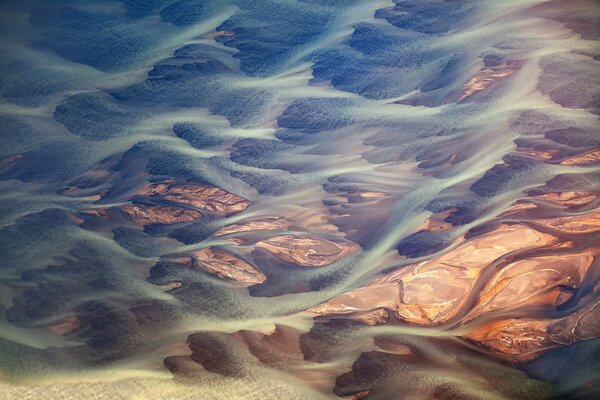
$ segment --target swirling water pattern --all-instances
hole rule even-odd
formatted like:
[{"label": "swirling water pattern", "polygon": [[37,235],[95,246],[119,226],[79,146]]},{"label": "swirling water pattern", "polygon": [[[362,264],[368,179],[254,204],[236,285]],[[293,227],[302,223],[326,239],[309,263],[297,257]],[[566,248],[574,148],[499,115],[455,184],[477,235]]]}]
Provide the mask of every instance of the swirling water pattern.
[{"label": "swirling water pattern", "polygon": [[0,209],[0,370],[5,398],[351,399],[536,399],[593,397],[599,381],[600,338],[598,241],[599,219],[600,8],[594,0],[355,1],[351,0],[19,0],[0,4]]}]

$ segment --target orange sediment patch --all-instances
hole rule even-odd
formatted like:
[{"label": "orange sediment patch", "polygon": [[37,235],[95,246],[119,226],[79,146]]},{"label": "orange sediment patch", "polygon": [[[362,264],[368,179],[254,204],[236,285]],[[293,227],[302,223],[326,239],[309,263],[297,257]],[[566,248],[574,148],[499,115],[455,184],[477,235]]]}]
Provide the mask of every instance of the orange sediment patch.
[{"label": "orange sediment patch", "polygon": [[459,100],[463,100],[463,99],[488,88],[501,79],[510,76],[520,69],[521,63],[515,62],[510,64],[505,64],[498,66],[486,68],[482,70],[474,76],[464,86],[463,94],[460,96]]},{"label": "orange sediment patch", "polygon": [[554,306],[559,305],[569,300],[572,295],[561,287],[577,288],[581,286],[589,269],[599,252],[598,250],[588,250],[580,253],[551,255],[522,260],[510,264],[497,273],[483,289],[479,297],[478,303],[464,319],[469,320],[491,311],[506,308],[512,308],[524,305],[531,306]]},{"label": "orange sediment patch", "polygon": [[130,220],[141,226],[153,224],[173,224],[183,222],[187,222],[200,219],[203,215],[199,212],[194,210],[171,206],[131,204],[118,207],[89,209],[80,211],[82,214],[104,219],[113,218],[120,213]]},{"label": "orange sediment patch", "polygon": [[400,290],[399,286],[393,283],[371,286],[361,288],[348,292],[339,295],[327,302],[309,309],[309,311],[320,315],[343,314],[353,313],[358,311],[373,310],[381,307],[390,308],[394,308],[399,301],[400,295]]},{"label": "orange sediment patch", "polygon": [[336,242],[325,239],[305,236],[303,235],[284,235],[282,236],[276,236],[257,243],[256,247],[265,249],[284,261],[306,267],[318,267],[327,265],[339,260],[351,253],[358,251],[358,247],[355,243],[338,241]]},{"label": "orange sediment patch", "polygon": [[61,323],[50,326],[49,330],[54,333],[63,335],[73,331],[82,325],[82,322],[75,316],[71,316]]},{"label": "orange sediment patch", "polygon": [[534,209],[538,207],[536,204],[528,202],[522,201],[524,202],[519,202],[515,203],[505,210],[500,216],[504,216],[522,211],[527,210]]},{"label": "orange sediment patch", "polygon": [[359,197],[364,198],[381,198],[386,196],[386,193],[380,192],[360,192],[358,195]]},{"label": "orange sediment patch", "polygon": [[196,252],[192,253],[194,258],[198,261],[198,266],[202,269],[209,273],[217,276],[222,279],[230,280],[245,284],[258,284],[263,283],[266,279],[264,274],[248,263],[222,250],[210,248],[205,248]]},{"label": "orange sediment patch", "polygon": [[390,315],[389,311],[383,308],[370,311],[359,313],[352,315],[352,319],[359,322],[363,324],[372,326],[384,324],[390,322]]},{"label": "orange sediment patch", "polygon": [[88,189],[82,189],[75,187],[70,187],[61,191],[60,194],[65,196],[72,197],[77,197],[83,201],[96,201],[102,199],[104,193],[100,194],[83,195]]},{"label": "orange sediment patch", "polygon": [[203,184],[185,183],[181,183],[170,181],[159,183],[155,183],[146,185],[137,192],[142,195],[192,206],[205,211],[220,215],[227,215],[245,210],[252,202],[242,197],[226,191],[217,187]]},{"label": "orange sediment patch", "polygon": [[235,233],[255,231],[268,230],[284,230],[288,228],[289,224],[287,221],[276,217],[270,217],[261,219],[243,222],[238,224],[233,224],[225,227],[216,232],[213,236],[220,236]]},{"label": "orange sediment patch", "polygon": [[155,205],[151,206],[145,205],[126,205],[118,208],[128,219],[132,220],[141,225],[158,224],[171,224],[183,222],[187,222],[200,219],[202,215],[200,212],[192,210],[169,206],[161,206]]},{"label": "orange sediment patch", "polygon": [[415,352],[407,345],[401,343],[397,343],[393,341],[387,341],[380,337],[376,337],[374,341],[375,345],[385,351],[399,355],[414,356]]},{"label": "orange sediment patch", "polygon": [[453,317],[463,304],[466,296],[472,289],[476,279],[486,266],[503,256],[515,251],[545,246],[556,243],[557,239],[550,235],[544,234],[522,225],[502,225],[495,230],[482,236],[469,240],[455,249],[431,261],[415,266],[412,271],[401,278],[403,288],[402,301],[397,310],[399,316],[410,322],[421,324],[435,324],[444,322]]},{"label": "orange sediment patch", "polygon": [[553,319],[533,318],[519,318],[496,320],[480,325],[468,333],[465,337],[513,361],[521,362],[530,360],[550,349],[567,345],[583,340],[592,339],[600,335],[600,301],[588,305],[582,309],[562,318]]},{"label": "orange sediment patch", "polygon": [[523,225],[501,225],[493,231],[481,236],[466,241],[453,250],[432,260],[408,266],[393,272],[373,282],[366,287],[340,295],[322,305],[315,307],[310,311],[323,315],[336,314],[340,312],[365,311],[384,306],[396,312],[397,317],[411,323],[422,325],[434,325],[443,323],[454,317],[460,309],[482,271],[493,262],[501,257],[513,252],[556,244],[559,240],[551,235],[545,234]]},{"label": "orange sediment patch", "polygon": [[451,208],[443,212],[432,214],[424,223],[417,227],[416,231],[430,231],[435,232],[440,231],[444,231],[452,228],[452,224],[451,224],[443,220],[453,213],[458,210],[455,208]]},{"label": "orange sediment patch", "polygon": [[576,156],[573,156],[566,158],[560,162],[561,165],[565,165],[569,166],[576,165],[585,165],[592,164],[596,163],[600,161],[600,149],[594,149],[583,153]]},{"label": "orange sediment patch", "polygon": [[547,149],[545,150],[520,150],[519,153],[526,154],[533,157],[544,160],[549,160],[553,158],[559,151],[560,150],[552,149]]},{"label": "orange sediment patch", "polygon": [[106,208],[99,208],[95,209],[81,210],[81,214],[92,216],[103,219],[107,219],[108,217]]},{"label": "orange sediment patch", "polygon": [[545,227],[567,233],[588,234],[600,231],[600,209],[596,209],[590,212],[571,216],[556,217],[558,218],[539,219],[532,221]]},{"label": "orange sediment patch", "polygon": [[543,194],[535,197],[541,199],[548,200],[561,205],[566,206],[583,206],[591,203],[598,198],[598,193],[590,192],[576,192],[569,191],[565,192],[558,192]]},{"label": "orange sediment patch", "polygon": [[[505,318],[502,310],[517,310],[527,316],[527,310],[552,309],[572,299],[573,290],[582,286],[594,262],[600,254],[600,250],[594,247],[569,253],[574,246],[572,242],[561,241],[555,236],[522,224],[500,225],[486,234],[468,239],[454,249],[429,261],[410,265],[388,274],[364,287],[340,295],[308,311],[318,315],[346,315],[350,318],[369,325],[387,323],[391,318],[381,313],[386,312],[398,319],[417,325],[432,326],[448,322],[464,310],[482,272],[493,266],[502,266],[505,259],[510,262],[493,274],[481,289],[475,304],[458,323],[469,329],[463,337],[491,350],[508,360],[520,362],[530,360],[549,349],[600,336],[600,309],[598,301],[561,318]],[[600,224],[598,210],[583,214],[531,221],[563,232],[590,233],[597,231]],[[550,249],[559,253],[518,259],[519,253],[535,249]],[[580,199],[588,194],[571,192],[566,194],[557,194],[549,197],[562,202]],[[489,321],[496,314],[500,320]]]}]

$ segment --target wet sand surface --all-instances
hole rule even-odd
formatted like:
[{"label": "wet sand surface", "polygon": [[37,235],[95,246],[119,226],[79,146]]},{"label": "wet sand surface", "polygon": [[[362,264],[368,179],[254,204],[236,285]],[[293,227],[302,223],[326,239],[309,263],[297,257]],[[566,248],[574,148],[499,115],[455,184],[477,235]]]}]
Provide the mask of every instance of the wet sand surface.
[{"label": "wet sand surface", "polygon": [[600,7],[595,0],[360,1],[126,0],[116,1],[6,0],[0,4],[0,395],[7,399],[369,399],[588,399],[600,397]]}]

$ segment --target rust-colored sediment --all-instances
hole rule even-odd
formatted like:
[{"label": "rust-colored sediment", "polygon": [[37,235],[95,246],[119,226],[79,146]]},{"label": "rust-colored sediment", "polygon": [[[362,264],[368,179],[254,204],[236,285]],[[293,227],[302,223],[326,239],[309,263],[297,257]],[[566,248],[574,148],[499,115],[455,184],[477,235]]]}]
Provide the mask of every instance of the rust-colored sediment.
[{"label": "rust-colored sediment", "polygon": [[401,276],[387,280],[402,285],[401,303],[397,307],[397,313],[400,318],[412,323],[428,325],[443,323],[454,317],[464,304],[467,295],[473,288],[477,279],[485,267],[501,257],[515,251],[550,245],[557,242],[556,238],[522,225],[502,225],[495,230],[472,240],[468,241],[447,253],[422,264],[416,265],[409,269]]},{"label": "rust-colored sediment", "polygon": [[200,212],[192,210],[169,206],[162,206],[154,205],[150,206],[146,205],[126,205],[118,208],[118,209],[129,219],[141,225],[158,224],[171,224],[183,222],[187,222],[200,219],[202,215]]},{"label": "rust-colored sediment", "polygon": [[282,236],[276,236],[257,243],[255,247],[265,249],[284,261],[306,267],[321,267],[333,263],[358,250],[358,246],[352,242],[333,241],[321,238],[298,235],[284,235]]},{"label": "rust-colored sediment", "polygon": [[597,301],[565,317],[555,319],[551,318],[515,318],[494,320],[476,327],[468,333],[465,337],[495,352],[501,356],[510,360],[521,362],[530,360],[550,349],[567,345],[583,340],[596,338],[600,333],[600,303]]},{"label": "rust-colored sediment", "polygon": [[415,231],[429,231],[434,232],[445,231],[452,228],[452,224],[445,221],[448,216],[457,211],[457,208],[451,208],[442,212],[433,214],[422,224],[415,229]]},{"label": "rust-colored sediment", "polygon": [[52,333],[63,335],[69,333],[82,326],[82,321],[75,316],[70,316],[62,322],[51,326],[50,325],[49,329]]},{"label": "rust-colored sediment", "polygon": [[572,297],[571,290],[580,287],[584,280],[592,263],[598,256],[598,251],[591,249],[580,253],[543,256],[518,261],[508,265],[497,273],[484,287],[479,297],[478,303],[464,319],[471,319],[494,310],[524,306],[557,306],[566,302]]},{"label": "rust-colored sediment", "polygon": [[81,213],[82,214],[95,217],[98,218],[105,219],[109,218],[107,213],[108,209],[104,208],[95,208],[97,209],[92,209],[82,210]]},{"label": "rust-colored sediment", "polygon": [[588,151],[578,155],[569,157],[564,159],[560,162],[561,165],[565,165],[569,166],[574,165],[585,165],[594,164],[600,162],[600,149],[595,149]]},{"label": "rust-colored sediment", "polygon": [[459,99],[462,100],[474,94],[484,90],[490,87],[498,81],[511,75],[518,71],[521,67],[521,62],[514,61],[511,63],[507,63],[497,66],[485,68],[472,77],[464,86],[463,92]]},{"label": "rust-colored sediment", "polygon": [[275,217],[269,217],[260,219],[242,222],[241,223],[229,225],[221,229],[214,234],[214,236],[221,236],[235,233],[259,231],[270,230],[284,230],[288,228],[289,224],[286,220]]},{"label": "rust-colored sediment", "polygon": [[342,294],[325,303],[310,309],[311,312],[321,315],[345,314],[376,309],[382,307],[393,309],[399,301],[400,295],[400,287],[394,283],[390,283],[361,288]]},{"label": "rust-colored sediment", "polygon": [[[523,223],[502,224],[484,234],[464,239],[453,249],[428,261],[407,266],[387,274],[365,286],[337,296],[323,304],[309,309],[312,313],[323,316],[344,315],[362,323],[371,325],[397,321],[424,326],[444,324],[460,327],[460,335],[510,360],[519,362],[529,360],[549,349],[600,336],[600,316],[596,303],[562,316],[550,317],[552,310],[572,300],[574,291],[582,286],[600,252],[597,246],[590,244],[588,235],[599,231],[600,222],[599,209],[578,213],[568,213],[556,218],[524,218]],[[563,207],[587,205],[597,198],[596,194],[585,192],[548,193],[538,197]],[[538,207],[527,202],[516,204],[501,215],[536,213]],[[579,246],[573,240],[560,239],[565,234],[584,238],[585,247]],[[540,310],[549,310],[548,318],[538,318]],[[505,318],[519,314],[520,318]]]},{"label": "rust-colored sediment", "polygon": [[600,231],[600,209],[597,209],[590,212],[569,216],[564,216],[560,217],[535,220],[535,223],[551,229],[566,233],[588,234]]},{"label": "rust-colored sediment", "polygon": [[562,205],[569,206],[573,206],[586,205],[592,202],[598,198],[598,193],[590,192],[581,192],[568,191],[564,192],[554,192],[543,194],[536,197],[541,199],[545,199]]},{"label": "rust-colored sediment", "polygon": [[211,248],[205,248],[191,254],[197,259],[199,267],[209,273],[223,279],[251,285],[263,283],[267,278],[262,273],[250,264],[227,252],[219,249]]},{"label": "rust-colored sediment", "polygon": [[397,317],[408,322],[421,325],[433,325],[443,323],[454,317],[461,308],[468,294],[473,288],[478,277],[484,268],[495,260],[514,251],[534,248],[553,244],[558,241],[554,236],[542,233],[524,225],[502,225],[491,232],[465,242],[447,253],[426,262],[411,265],[389,274],[361,289],[341,295],[320,306],[310,310],[319,314],[326,315],[340,312],[365,311],[380,307],[388,307],[396,312]]},{"label": "rust-colored sediment", "polygon": [[204,184],[184,183],[169,181],[165,182],[148,184],[139,190],[138,194],[144,196],[148,196],[153,199],[157,199],[169,201],[187,205],[218,215],[222,216],[240,212],[246,209],[252,202],[242,197],[226,191],[218,187]]},{"label": "rust-colored sediment", "polygon": [[129,220],[140,226],[155,224],[172,224],[191,221],[198,220],[202,217],[201,213],[197,211],[173,206],[147,205],[135,204],[131,204],[122,206],[109,208],[99,208],[82,210],[81,214],[103,219],[119,218],[119,214]]}]

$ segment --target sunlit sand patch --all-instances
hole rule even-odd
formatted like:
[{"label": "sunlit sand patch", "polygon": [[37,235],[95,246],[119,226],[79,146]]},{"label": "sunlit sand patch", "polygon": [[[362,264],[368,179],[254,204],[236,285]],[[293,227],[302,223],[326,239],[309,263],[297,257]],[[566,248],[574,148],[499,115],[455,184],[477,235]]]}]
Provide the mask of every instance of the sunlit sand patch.
[{"label": "sunlit sand patch", "polygon": [[466,337],[508,359],[520,362],[530,360],[538,356],[542,353],[556,347],[569,345],[579,341],[595,338],[600,331],[600,311],[598,302],[595,302],[565,317],[559,318],[538,318],[500,319],[481,324],[473,329]]},{"label": "sunlit sand patch", "polygon": [[464,319],[468,320],[491,311],[506,308],[515,308],[520,306],[533,307],[539,306],[554,307],[563,304],[572,298],[573,291],[581,286],[584,282],[589,269],[599,254],[599,250],[590,250],[580,253],[569,253],[544,256],[522,260],[509,264],[497,273],[485,286],[480,293],[478,303]]},{"label": "sunlit sand patch", "polygon": [[300,235],[284,235],[270,238],[257,243],[256,247],[264,249],[274,254],[283,260],[290,263],[305,267],[319,267],[327,265],[339,260],[358,250],[358,246],[350,242],[346,242],[338,241],[334,242],[329,240],[315,237]]},{"label": "sunlit sand patch", "polygon": [[311,308],[309,311],[318,315],[339,315],[371,310],[383,307],[392,309],[396,307],[400,300],[400,287],[392,282],[388,284],[383,284],[361,288],[342,294],[324,304]]},{"label": "sunlit sand patch", "polygon": [[69,333],[81,326],[82,322],[80,319],[75,316],[71,316],[62,322],[54,325],[51,325],[48,329],[53,333],[64,335]]},{"label": "sunlit sand patch", "polygon": [[600,209],[596,209],[590,212],[569,216],[563,216],[554,218],[542,219],[537,219],[533,221],[536,224],[562,232],[568,233],[585,234],[590,234],[600,230]]},{"label": "sunlit sand patch", "polygon": [[574,165],[586,165],[598,163],[600,160],[600,149],[594,149],[576,156],[572,156],[564,159],[560,162],[561,165],[565,165],[569,166]]},{"label": "sunlit sand patch", "polygon": [[193,253],[195,258],[197,259],[201,268],[224,279],[232,280],[237,282],[249,284],[259,284],[265,281],[266,277],[254,267],[248,263],[224,251],[216,249],[206,248]]},{"label": "sunlit sand patch", "polygon": [[80,214],[92,216],[98,218],[105,219],[109,218],[107,213],[108,209],[104,208],[98,208],[94,209],[81,210]]},{"label": "sunlit sand patch", "polygon": [[434,324],[443,322],[453,317],[465,301],[465,297],[472,289],[476,279],[482,272],[485,267],[500,257],[517,250],[521,251],[525,249],[546,246],[558,242],[554,237],[520,225],[508,226],[504,225],[485,235],[470,240],[445,254],[430,261],[415,266],[396,276],[385,278],[379,281],[392,281],[401,282],[403,290],[402,301],[397,308],[398,315],[410,322],[424,324]]},{"label": "sunlit sand patch", "polygon": [[567,191],[563,192],[558,192],[543,194],[536,196],[542,199],[551,201],[557,204],[567,206],[584,206],[590,204],[598,198],[598,193],[592,192],[580,192]]},{"label": "sunlit sand patch", "polygon": [[195,210],[171,206],[152,205],[140,204],[127,204],[127,205],[105,208],[101,208],[85,209],[80,211],[80,215],[91,216],[105,220],[111,220],[115,221],[122,220],[130,221],[137,225],[142,226],[157,224],[161,224],[166,225],[199,220],[203,215]]},{"label": "sunlit sand patch", "polygon": [[544,160],[550,160],[560,151],[556,150],[549,149],[547,150],[521,150],[520,153],[532,156],[539,159]]},{"label": "sunlit sand patch", "polygon": [[87,195],[85,194],[86,190],[74,187],[70,187],[62,191],[61,194],[68,196],[77,197],[82,200],[95,201],[102,199],[103,195],[104,194],[97,194]]},{"label": "sunlit sand patch", "polygon": [[173,181],[149,184],[138,190],[138,195],[147,196],[152,199],[160,199],[188,205],[219,215],[225,215],[240,212],[247,208],[251,202],[244,198],[228,192],[218,187],[202,184],[184,183]]},{"label": "sunlit sand patch", "polygon": [[422,230],[434,232],[444,231],[448,230],[452,228],[452,224],[445,221],[447,217],[458,210],[455,208],[451,208],[443,212],[434,214],[433,214],[421,225],[415,230],[419,231],[423,231]]},{"label": "sunlit sand patch", "polygon": [[436,1],[275,1],[266,6],[260,1],[176,1],[66,2],[59,7],[36,0],[0,4],[0,23],[6,25],[0,75],[0,158],[1,254],[0,378],[30,386],[0,385],[6,398],[257,399],[368,399],[417,398],[514,399],[587,398],[580,392],[596,380],[594,353],[598,336],[598,231],[597,48],[599,8],[592,0],[468,2]]},{"label": "sunlit sand patch", "polygon": [[465,84],[463,93],[459,98],[460,101],[474,94],[484,90],[490,87],[498,81],[511,75],[518,71],[521,68],[522,62],[518,61],[513,61],[500,65],[486,68],[480,71],[479,73],[472,77],[470,81]]},{"label": "sunlit sand patch", "polygon": [[164,206],[127,205],[119,208],[119,210],[125,214],[127,218],[141,225],[154,224],[169,224],[193,221],[201,218],[201,214],[196,211],[174,207]]},{"label": "sunlit sand patch", "polygon": [[525,201],[521,201],[523,202],[518,202],[514,204],[509,207],[499,215],[500,217],[509,215],[522,212],[528,210],[535,209],[538,207],[536,204]]},{"label": "sunlit sand patch", "polygon": [[[446,254],[420,264],[404,267],[397,272],[393,272],[362,288],[342,294],[327,302],[309,310],[318,315],[344,315],[368,325],[391,322],[386,310],[395,311],[396,318],[412,323],[424,325],[433,325],[449,321],[461,311],[479,276],[487,266],[513,252],[544,247],[569,249],[572,245],[561,245],[557,238],[522,225],[503,225],[484,235],[471,238]],[[581,253],[566,253],[523,259],[504,266],[481,290],[477,304],[461,319],[462,323],[495,311],[505,309],[545,307],[554,308],[572,299],[572,292],[583,284],[589,269],[598,255],[598,250],[591,249]],[[498,352],[516,355],[513,359],[521,361],[531,359],[547,349],[594,337],[593,330],[581,336],[574,335],[567,338],[543,337],[549,326],[559,326],[566,321],[574,321],[576,317],[572,316],[557,320],[548,319],[541,322],[532,318],[507,322],[499,328],[492,327],[486,334],[481,327],[465,336]],[[558,235],[562,232],[591,233],[597,228],[595,222],[597,211],[576,216],[547,219],[534,219],[535,223],[556,229]],[[576,193],[554,196],[569,201],[579,197]],[[521,205],[515,211],[526,211],[532,208]]]},{"label": "sunlit sand patch", "polygon": [[245,221],[240,223],[229,225],[217,231],[213,236],[219,236],[237,233],[270,230],[284,230],[289,227],[289,222],[284,219],[277,217],[270,217],[247,221]]},{"label": "sunlit sand patch", "polygon": [[224,250],[216,248],[205,248],[191,253],[172,254],[164,257],[165,260],[179,265],[183,268],[193,269],[198,268],[221,279],[245,285],[253,285],[263,283],[266,279],[265,275],[249,263]]},{"label": "sunlit sand patch", "polygon": [[[354,292],[338,296],[327,303],[311,310],[323,314],[335,314],[337,310],[351,310],[362,311],[385,306],[392,308],[402,320],[412,323],[427,325],[439,324],[448,321],[461,309],[466,297],[473,288],[477,278],[489,264],[503,256],[515,251],[545,246],[557,243],[557,239],[550,235],[539,232],[522,225],[502,225],[495,230],[482,236],[470,239],[449,252],[431,260],[415,265],[404,267],[377,280],[360,290],[365,292],[374,291],[371,295]],[[356,302],[355,298],[361,298],[360,302]]]}]

